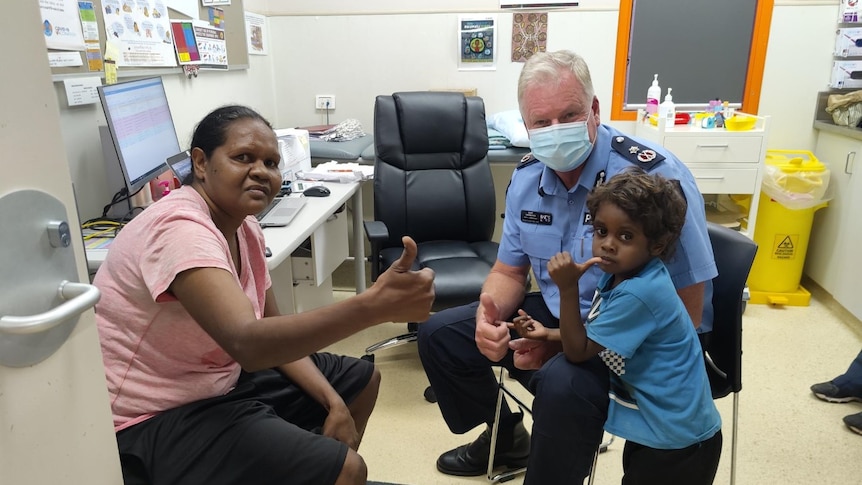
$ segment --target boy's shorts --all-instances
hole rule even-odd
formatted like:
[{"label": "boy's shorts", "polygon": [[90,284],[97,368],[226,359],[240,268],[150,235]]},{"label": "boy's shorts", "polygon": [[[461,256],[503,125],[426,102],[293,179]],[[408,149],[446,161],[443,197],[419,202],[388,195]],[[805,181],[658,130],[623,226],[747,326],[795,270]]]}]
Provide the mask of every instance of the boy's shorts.
[{"label": "boy's shorts", "polygon": [[[319,434],[328,413],[323,407],[275,369],[252,373],[242,373],[235,388],[225,395],[194,402],[159,414],[145,421],[118,432],[117,437],[125,485],[144,485],[190,484],[227,485],[243,483],[268,484],[303,483],[326,484],[334,483],[342,468],[348,449],[346,444]],[[317,353],[310,357],[348,406],[369,383],[374,367],[368,361],[325,353]]]}]

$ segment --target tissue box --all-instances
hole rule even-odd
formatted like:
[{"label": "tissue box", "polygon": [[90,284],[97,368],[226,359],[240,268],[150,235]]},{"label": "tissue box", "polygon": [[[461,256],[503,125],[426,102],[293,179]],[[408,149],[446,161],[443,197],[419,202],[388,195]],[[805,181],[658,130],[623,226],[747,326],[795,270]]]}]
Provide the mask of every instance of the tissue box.
[{"label": "tissue box", "polygon": [[311,154],[309,140],[309,133],[307,130],[292,128],[275,130],[282,159],[280,166],[282,172],[283,180],[293,182],[298,178],[298,174],[302,172],[306,172],[311,170]]}]

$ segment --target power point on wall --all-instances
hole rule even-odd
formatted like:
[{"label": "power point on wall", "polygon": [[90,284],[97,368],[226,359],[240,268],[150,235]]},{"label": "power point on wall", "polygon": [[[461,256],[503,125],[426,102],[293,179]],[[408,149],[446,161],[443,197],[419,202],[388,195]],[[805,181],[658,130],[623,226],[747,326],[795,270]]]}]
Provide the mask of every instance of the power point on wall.
[{"label": "power point on wall", "polygon": [[315,100],[315,105],[316,109],[327,110],[335,110],[335,95],[316,95]]}]

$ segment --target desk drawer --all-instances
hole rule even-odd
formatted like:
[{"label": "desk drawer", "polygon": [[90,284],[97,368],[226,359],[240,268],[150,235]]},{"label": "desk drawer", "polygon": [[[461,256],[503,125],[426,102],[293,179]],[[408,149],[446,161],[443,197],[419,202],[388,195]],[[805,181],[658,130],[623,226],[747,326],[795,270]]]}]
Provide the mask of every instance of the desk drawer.
[{"label": "desk drawer", "polygon": [[693,163],[728,162],[757,163],[760,157],[762,140],[762,136],[739,136],[679,137],[667,136],[663,145],[686,164]]},{"label": "desk drawer", "polygon": [[348,258],[347,212],[343,211],[340,213],[334,214],[311,235],[308,242],[296,250],[291,257],[294,284],[305,284],[313,286],[319,286],[329,279],[333,271]]},{"label": "desk drawer", "polygon": [[756,168],[746,169],[732,169],[690,168],[691,172],[694,176],[698,187],[703,194],[753,194],[755,190],[757,174],[758,172]]}]

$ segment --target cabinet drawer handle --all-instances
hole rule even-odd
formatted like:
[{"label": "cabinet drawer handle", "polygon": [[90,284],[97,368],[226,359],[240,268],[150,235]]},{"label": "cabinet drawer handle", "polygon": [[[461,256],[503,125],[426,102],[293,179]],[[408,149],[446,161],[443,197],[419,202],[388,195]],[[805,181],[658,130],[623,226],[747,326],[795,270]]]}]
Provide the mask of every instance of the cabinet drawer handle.
[{"label": "cabinet drawer handle", "polygon": [[856,151],[852,151],[847,154],[845,161],[845,165],[844,170],[845,174],[851,174],[852,176],[853,170],[853,165],[855,161]]},{"label": "cabinet drawer handle", "polygon": [[723,180],[725,177],[721,175],[711,175],[709,176],[695,176],[696,179],[713,180]]},{"label": "cabinet drawer handle", "polygon": [[700,148],[720,148],[725,149],[729,147],[729,145],[725,143],[726,144],[698,144],[697,147]]}]

